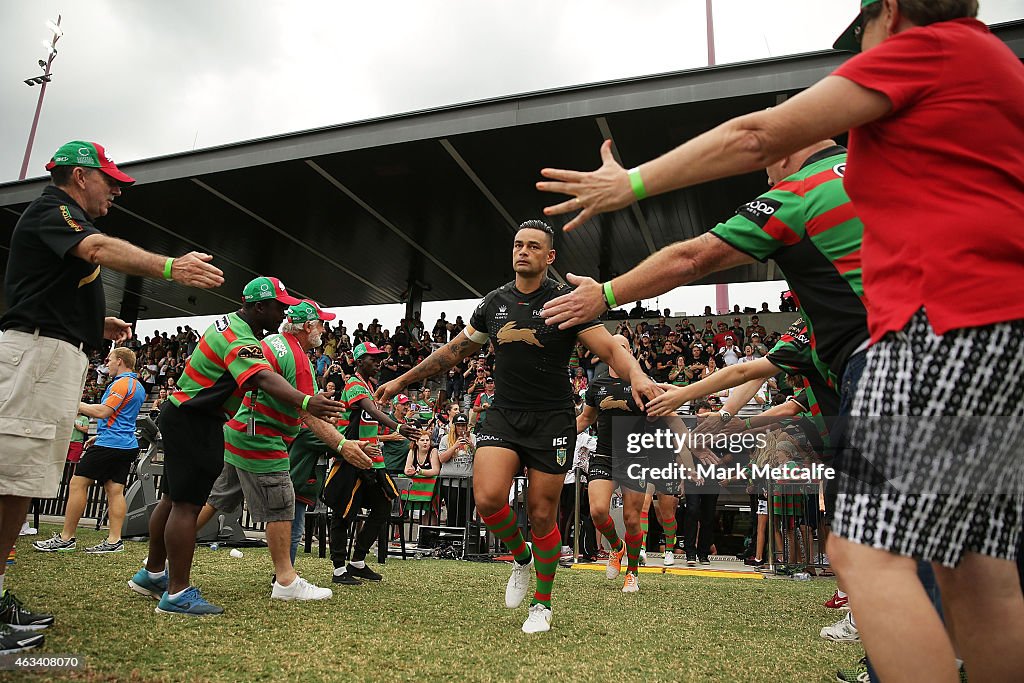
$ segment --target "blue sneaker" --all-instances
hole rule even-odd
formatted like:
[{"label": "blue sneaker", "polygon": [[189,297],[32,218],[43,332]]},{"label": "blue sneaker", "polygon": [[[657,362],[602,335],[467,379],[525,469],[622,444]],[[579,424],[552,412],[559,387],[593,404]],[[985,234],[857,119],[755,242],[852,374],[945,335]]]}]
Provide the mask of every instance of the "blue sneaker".
[{"label": "blue sneaker", "polygon": [[144,566],[129,580],[128,585],[132,590],[142,595],[159,600],[166,591],[168,586],[168,580],[166,572],[160,577],[156,579],[150,578],[149,573]]},{"label": "blue sneaker", "polygon": [[224,609],[210,603],[203,598],[198,588],[190,587],[175,600],[171,600],[166,591],[162,596],[155,611],[159,613],[186,614],[195,616],[216,615],[223,613]]}]

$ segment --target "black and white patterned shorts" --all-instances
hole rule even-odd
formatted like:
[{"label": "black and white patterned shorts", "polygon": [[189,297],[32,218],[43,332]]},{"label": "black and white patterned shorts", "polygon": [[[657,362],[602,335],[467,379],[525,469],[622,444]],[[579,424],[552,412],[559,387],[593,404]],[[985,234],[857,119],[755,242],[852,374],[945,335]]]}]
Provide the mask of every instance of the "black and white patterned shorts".
[{"label": "black and white patterned shorts", "polygon": [[[935,335],[922,308],[899,333],[890,333],[867,350],[866,366],[854,396],[847,442],[865,456],[851,459],[840,480],[833,532],[851,541],[906,556],[956,566],[966,552],[1014,560],[1024,517],[1024,479],[1018,447],[1024,440],[1024,319]],[[986,429],[970,442],[987,442],[978,447],[945,447],[963,431],[954,426],[976,420],[995,420],[998,415],[998,437]],[[977,483],[990,482],[993,474],[1000,478],[994,489]],[[1008,454],[1001,459],[989,457],[1001,449]],[[936,482],[934,487],[920,486],[921,482]]]}]

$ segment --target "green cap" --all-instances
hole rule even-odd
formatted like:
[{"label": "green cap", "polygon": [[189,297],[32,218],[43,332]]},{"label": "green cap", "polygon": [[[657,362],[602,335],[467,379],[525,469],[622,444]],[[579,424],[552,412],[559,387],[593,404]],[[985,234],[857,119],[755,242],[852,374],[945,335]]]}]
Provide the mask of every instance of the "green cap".
[{"label": "green cap", "polygon": [[861,43],[860,36],[862,29],[862,16],[863,9],[881,1],[879,0],[861,0],[861,11],[850,25],[839,37],[832,46],[837,50],[859,53],[861,50]]},{"label": "green cap", "polygon": [[283,283],[277,278],[266,276],[262,276],[254,279],[247,284],[243,290],[243,302],[250,303],[275,299],[287,305],[292,306],[299,304],[301,300],[289,295]]},{"label": "green cap", "polygon": [[314,322],[319,320],[328,321],[336,319],[336,315],[322,310],[316,302],[311,300],[302,300],[301,302],[286,309],[285,314],[289,321],[297,323]]},{"label": "green cap", "polygon": [[97,143],[76,140],[63,144],[45,166],[46,171],[51,171],[58,166],[77,166],[97,169],[121,183],[127,185],[134,183],[134,179],[118,169],[103,147]]},{"label": "green cap", "polygon": [[371,342],[364,342],[356,346],[353,350],[353,359],[356,360],[360,359],[363,355],[385,355],[385,352],[379,349],[376,345]]}]

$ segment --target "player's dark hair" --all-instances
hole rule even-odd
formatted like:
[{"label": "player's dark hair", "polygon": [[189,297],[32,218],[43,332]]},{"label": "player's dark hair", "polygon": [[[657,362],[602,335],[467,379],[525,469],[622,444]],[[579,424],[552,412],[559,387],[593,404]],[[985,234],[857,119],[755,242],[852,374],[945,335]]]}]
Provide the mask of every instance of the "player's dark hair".
[{"label": "player's dark hair", "polygon": [[540,220],[535,219],[531,219],[520,224],[519,229],[534,229],[546,233],[549,238],[549,248],[554,248],[554,230],[547,224]]}]

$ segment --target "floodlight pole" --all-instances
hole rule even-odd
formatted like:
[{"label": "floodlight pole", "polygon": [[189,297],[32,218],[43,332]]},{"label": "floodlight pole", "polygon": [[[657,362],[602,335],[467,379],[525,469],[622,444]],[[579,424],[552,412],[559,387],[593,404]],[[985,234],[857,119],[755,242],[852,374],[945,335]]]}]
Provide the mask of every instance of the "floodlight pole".
[{"label": "floodlight pole", "polygon": [[713,15],[712,0],[706,0],[706,14],[708,65],[712,66],[716,65],[715,46]]},{"label": "floodlight pole", "polygon": [[[50,46],[51,48],[44,68],[43,79],[40,85],[40,91],[28,139],[25,153],[19,176],[19,180],[23,180],[26,176],[35,137],[44,97],[48,83],[51,67],[56,55],[55,45],[60,36],[58,33],[54,32]],[[61,15],[58,15],[55,25],[59,28],[61,20]]]}]

